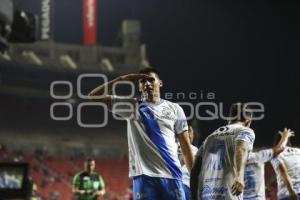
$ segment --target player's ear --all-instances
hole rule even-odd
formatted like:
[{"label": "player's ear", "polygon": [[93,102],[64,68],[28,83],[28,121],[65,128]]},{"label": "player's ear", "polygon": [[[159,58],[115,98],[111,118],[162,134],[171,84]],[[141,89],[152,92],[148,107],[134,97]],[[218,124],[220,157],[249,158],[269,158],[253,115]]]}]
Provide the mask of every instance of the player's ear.
[{"label": "player's ear", "polygon": [[159,86],[162,87],[163,85],[163,84],[162,80],[159,80]]}]

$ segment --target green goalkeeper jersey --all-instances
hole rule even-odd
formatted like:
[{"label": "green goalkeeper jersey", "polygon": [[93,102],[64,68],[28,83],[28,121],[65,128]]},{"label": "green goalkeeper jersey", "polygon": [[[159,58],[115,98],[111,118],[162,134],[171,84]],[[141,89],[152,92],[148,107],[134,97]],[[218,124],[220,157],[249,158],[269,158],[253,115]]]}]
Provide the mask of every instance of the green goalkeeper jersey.
[{"label": "green goalkeeper jersey", "polygon": [[[91,174],[88,174],[88,172],[84,171],[76,174],[73,179],[73,186],[77,187],[81,190],[89,191],[96,192],[94,191],[99,191],[105,188],[105,184],[103,178],[95,172]],[[97,198],[98,197],[92,194],[81,194],[83,195],[79,195],[79,200],[96,200]]]}]

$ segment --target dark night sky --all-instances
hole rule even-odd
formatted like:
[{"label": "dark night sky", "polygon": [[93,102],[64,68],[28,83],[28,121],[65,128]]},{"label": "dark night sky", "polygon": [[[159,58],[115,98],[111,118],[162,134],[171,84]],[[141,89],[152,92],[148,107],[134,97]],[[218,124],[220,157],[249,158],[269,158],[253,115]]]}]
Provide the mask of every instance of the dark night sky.
[{"label": "dark night sky", "polygon": [[[300,12],[299,14],[300,4],[290,1],[243,1],[184,0],[100,0],[98,11],[98,43],[105,45],[120,45],[120,28],[122,20],[128,18],[138,19],[142,21],[143,40],[147,45],[148,58],[151,64],[161,71],[165,86],[163,91],[182,92],[187,93],[191,91],[199,93],[199,100],[190,102],[204,101],[208,100],[200,98],[200,93],[214,92],[216,96],[215,102],[223,102],[227,107],[232,103],[238,101],[258,101],[264,103],[266,110],[265,119],[254,124],[254,129],[258,131],[256,143],[260,145],[271,144],[269,137],[277,130],[287,126],[293,128],[296,132],[300,132],[299,80],[296,71],[300,65],[299,58]],[[57,0],[55,6],[55,40],[59,42],[72,43],[81,43],[82,34],[81,25],[81,0]],[[222,121],[209,122],[200,122],[200,130],[204,136],[222,124]],[[18,5],[28,10],[33,10],[37,12],[39,0],[30,0],[31,5],[23,0],[19,0]],[[300,136],[296,136],[298,143]]]}]

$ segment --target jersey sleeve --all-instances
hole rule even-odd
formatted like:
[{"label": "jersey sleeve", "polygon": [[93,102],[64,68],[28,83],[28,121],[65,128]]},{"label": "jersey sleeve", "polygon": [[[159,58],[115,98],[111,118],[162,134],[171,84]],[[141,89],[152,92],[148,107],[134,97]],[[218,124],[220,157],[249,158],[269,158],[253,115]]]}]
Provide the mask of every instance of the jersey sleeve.
[{"label": "jersey sleeve", "polygon": [[184,112],[181,106],[177,105],[177,112],[176,114],[177,116],[174,127],[176,135],[177,134],[179,134],[183,132],[188,130],[188,125],[186,117]]},{"label": "jersey sleeve", "polygon": [[101,177],[103,176],[99,176],[99,188],[98,189],[100,190],[105,189],[105,183],[103,178]]},{"label": "jersey sleeve", "polygon": [[276,169],[281,163],[282,165],[282,162],[279,156],[276,157],[271,160],[271,163],[274,169]]},{"label": "jersey sleeve", "polygon": [[77,174],[73,177],[72,185],[76,187],[79,187],[80,185],[80,176],[81,175]]},{"label": "jersey sleeve", "polygon": [[255,138],[255,135],[253,131],[254,130],[248,129],[244,129],[246,130],[241,130],[238,134],[235,140],[235,142],[238,141],[243,141],[247,143],[249,148],[250,151],[251,149],[252,151]]},{"label": "jersey sleeve", "polygon": [[136,109],[137,103],[136,99],[117,96],[112,96],[112,101],[111,112],[119,117],[126,119],[130,119],[134,117],[134,114]]},{"label": "jersey sleeve", "polygon": [[265,149],[267,150],[262,150],[255,153],[255,158],[258,162],[263,163],[267,163],[265,162],[271,161],[271,160],[273,157],[273,150],[271,149]]}]

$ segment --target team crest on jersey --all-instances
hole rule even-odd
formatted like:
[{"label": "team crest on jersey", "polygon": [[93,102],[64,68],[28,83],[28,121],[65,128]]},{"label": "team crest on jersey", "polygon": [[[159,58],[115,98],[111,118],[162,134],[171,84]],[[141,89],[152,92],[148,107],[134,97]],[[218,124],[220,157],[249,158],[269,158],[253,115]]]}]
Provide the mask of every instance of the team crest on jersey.
[{"label": "team crest on jersey", "polygon": [[163,107],[162,112],[163,115],[162,118],[170,120],[175,120],[175,117],[172,113],[171,109],[167,107]]}]

